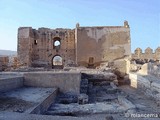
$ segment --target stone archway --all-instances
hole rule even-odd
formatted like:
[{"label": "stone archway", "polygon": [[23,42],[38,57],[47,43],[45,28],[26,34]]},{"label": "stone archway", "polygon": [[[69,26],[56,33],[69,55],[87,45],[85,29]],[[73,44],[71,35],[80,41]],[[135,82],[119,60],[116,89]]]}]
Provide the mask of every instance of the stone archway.
[{"label": "stone archway", "polygon": [[52,68],[57,69],[55,68],[59,69],[58,68],[60,69],[63,68],[63,60],[61,56],[59,55],[55,55],[52,59]]}]

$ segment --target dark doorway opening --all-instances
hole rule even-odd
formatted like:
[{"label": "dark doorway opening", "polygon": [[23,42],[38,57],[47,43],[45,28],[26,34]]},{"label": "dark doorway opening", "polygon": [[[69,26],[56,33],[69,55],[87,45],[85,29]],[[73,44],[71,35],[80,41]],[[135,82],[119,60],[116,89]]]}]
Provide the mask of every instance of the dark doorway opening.
[{"label": "dark doorway opening", "polygon": [[88,66],[88,68],[93,68],[94,66],[94,57],[89,57]]}]

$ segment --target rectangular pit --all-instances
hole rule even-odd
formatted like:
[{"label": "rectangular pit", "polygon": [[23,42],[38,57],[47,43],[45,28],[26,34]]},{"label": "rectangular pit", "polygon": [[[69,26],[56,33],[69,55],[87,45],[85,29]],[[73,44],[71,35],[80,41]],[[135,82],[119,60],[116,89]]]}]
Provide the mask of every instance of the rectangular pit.
[{"label": "rectangular pit", "polygon": [[12,112],[29,113],[33,113],[38,114],[42,113],[46,110],[47,110],[51,103],[52,101],[53,103],[55,96],[56,98],[57,89],[55,88],[38,88],[28,87],[24,87],[22,88],[16,89],[12,91],[8,92],[1,93],[0,96],[0,111]]}]

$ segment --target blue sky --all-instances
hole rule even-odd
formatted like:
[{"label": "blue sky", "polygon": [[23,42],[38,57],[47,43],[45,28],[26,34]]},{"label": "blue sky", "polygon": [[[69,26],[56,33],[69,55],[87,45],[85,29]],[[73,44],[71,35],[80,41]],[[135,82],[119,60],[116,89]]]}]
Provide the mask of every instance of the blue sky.
[{"label": "blue sky", "polygon": [[133,52],[136,47],[141,47],[143,50],[148,47],[155,49],[160,45],[160,0],[0,0],[0,49],[17,50],[17,31],[18,27],[26,26],[30,26],[34,28],[44,27],[53,28],[75,28],[76,23],[79,22],[81,27],[82,26],[119,26],[123,25],[124,20],[128,20],[131,30],[131,47]]}]

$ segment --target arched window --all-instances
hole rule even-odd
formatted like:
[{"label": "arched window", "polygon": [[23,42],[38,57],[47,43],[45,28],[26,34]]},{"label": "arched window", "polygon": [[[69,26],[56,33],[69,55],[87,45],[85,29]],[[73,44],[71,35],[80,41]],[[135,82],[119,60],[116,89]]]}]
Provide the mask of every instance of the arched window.
[{"label": "arched window", "polygon": [[59,46],[60,45],[60,41],[56,40],[55,42],[54,40],[54,46]]},{"label": "arched window", "polygon": [[59,37],[55,37],[54,39],[53,37],[53,46],[54,50],[56,47],[60,47],[61,43],[61,39]]}]

